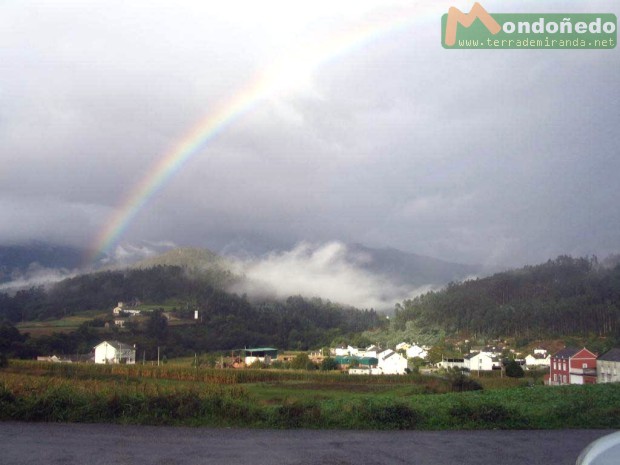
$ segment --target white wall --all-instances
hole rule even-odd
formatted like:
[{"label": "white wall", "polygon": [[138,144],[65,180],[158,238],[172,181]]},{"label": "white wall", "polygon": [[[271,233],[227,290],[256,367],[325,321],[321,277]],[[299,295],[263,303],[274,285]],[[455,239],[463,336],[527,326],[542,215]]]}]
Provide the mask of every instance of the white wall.
[{"label": "white wall", "polygon": [[105,341],[104,342],[95,347],[95,363],[100,364],[110,363],[114,363],[115,357],[116,359],[116,354],[117,350],[112,346]]},{"label": "white wall", "polygon": [[493,368],[493,361],[491,357],[484,353],[479,353],[469,359],[465,358],[465,367],[472,371],[491,371]]},{"label": "white wall", "polygon": [[389,349],[385,351],[378,354],[378,368],[385,374],[405,374],[407,367],[407,359],[403,357],[399,354]]},{"label": "white wall", "polygon": [[601,360],[597,360],[597,383],[611,383],[620,382],[620,362],[607,361]]}]

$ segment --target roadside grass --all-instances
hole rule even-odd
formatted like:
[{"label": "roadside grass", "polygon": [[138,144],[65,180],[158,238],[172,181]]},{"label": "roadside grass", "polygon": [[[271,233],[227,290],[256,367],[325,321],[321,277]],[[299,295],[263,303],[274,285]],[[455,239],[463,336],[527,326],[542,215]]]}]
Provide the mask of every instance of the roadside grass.
[{"label": "roadside grass", "polygon": [[450,382],[425,376],[375,377],[303,371],[197,369],[185,366],[142,366],[62,364],[11,361],[8,368],[0,370],[0,420],[127,423],[136,424],[268,428],[401,429],[443,430],[448,429],[546,429],[569,428],[620,428],[620,384],[551,387],[503,382],[494,388],[465,392],[450,392]]}]

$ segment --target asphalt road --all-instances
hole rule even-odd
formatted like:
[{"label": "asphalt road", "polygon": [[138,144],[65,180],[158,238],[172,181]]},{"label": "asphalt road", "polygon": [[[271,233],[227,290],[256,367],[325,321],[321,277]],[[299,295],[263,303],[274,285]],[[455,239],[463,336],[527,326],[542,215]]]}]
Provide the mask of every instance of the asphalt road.
[{"label": "asphalt road", "polygon": [[0,422],[0,465],[58,464],[63,465],[110,465],[115,464],[147,465],[210,464],[277,465],[375,465],[390,464],[521,465],[528,464],[573,465],[579,453],[589,442],[611,432],[600,430],[520,431],[383,432],[359,431],[320,431],[298,430],[289,431],[189,428],[77,424],[43,424]]}]

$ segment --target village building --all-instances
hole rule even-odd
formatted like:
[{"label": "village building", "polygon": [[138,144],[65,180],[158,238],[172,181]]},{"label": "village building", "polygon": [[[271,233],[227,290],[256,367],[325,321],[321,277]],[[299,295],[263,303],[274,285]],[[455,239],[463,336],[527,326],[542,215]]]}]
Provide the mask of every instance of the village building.
[{"label": "village building", "polygon": [[142,311],[135,309],[127,308],[125,307],[123,302],[118,302],[118,306],[113,309],[113,315],[116,316],[126,315],[133,316],[140,315]]},{"label": "village building", "polygon": [[249,349],[244,349],[244,362],[246,366],[248,366],[256,362],[259,362],[268,365],[270,365],[272,361],[276,360],[278,356],[278,350],[274,348],[253,348]]},{"label": "village building", "polygon": [[597,355],[585,348],[580,349],[567,347],[554,354],[550,359],[550,372],[546,380],[549,385],[584,384],[592,384],[596,383],[597,377],[596,371],[597,365]]},{"label": "village building", "polygon": [[443,358],[442,356],[442,360],[438,364],[439,367],[445,369],[461,369],[465,368],[465,363],[464,358]]},{"label": "village building", "polygon": [[377,367],[378,365],[378,359],[375,357],[362,357],[355,355],[338,355],[334,359],[342,371],[346,371],[350,374],[381,374]]},{"label": "village building", "polygon": [[357,355],[361,357],[370,357],[377,358],[378,354],[381,350],[379,346],[374,345],[372,345],[363,350],[358,350],[356,354]]},{"label": "village building", "polygon": [[418,358],[425,359],[428,355],[428,351],[423,347],[417,345],[417,343],[406,349],[406,354],[407,358]]},{"label": "village building", "polygon": [[330,348],[330,356],[344,356],[348,355],[348,350],[347,352],[346,346],[339,346],[335,348]]},{"label": "village building", "polygon": [[94,347],[95,355],[95,363],[100,364],[135,364],[136,351],[134,346],[116,341],[103,341],[103,342]]},{"label": "village building", "polygon": [[407,351],[410,347],[411,349],[412,345],[403,341],[395,346],[395,350],[398,351]]},{"label": "village building", "polygon": [[541,355],[546,357],[548,354],[548,350],[542,347],[538,347],[534,349],[533,354],[536,355]]},{"label": "village building", "polygon": [[475,352],[469,354],[464,357],[464,367],[472,371],[490,371],[496,368],[500,368],[500,363],[499,359],[493,356],[487,352]]},{"label": "village building", "polygon": [[598,358],[596,363],[597,369],[597,383],[613,383],[620,382],[620,348],[613,348],[599,357]]},{"label": "village building", "polygon": [[377,354],[378,362],[378,368],[381,370],[382,374],[387,374],[391,375],[394,374],[401,375],[407,373],[407,359],[398,353],[390,349],[388,349]]},{"label": "village building", "polygon": [[535,354],[529,354],[524,358],[526,368],[531,369],[546,367],[550,367],[550,355],[548,355],[533,353]]},{"label": "village building", "polygon": [[37,356],[37,361],[42,362],[63,363],[72,363],[72,360],[67,358],[62,358],[55,355],[51,355],[53,356]]}]

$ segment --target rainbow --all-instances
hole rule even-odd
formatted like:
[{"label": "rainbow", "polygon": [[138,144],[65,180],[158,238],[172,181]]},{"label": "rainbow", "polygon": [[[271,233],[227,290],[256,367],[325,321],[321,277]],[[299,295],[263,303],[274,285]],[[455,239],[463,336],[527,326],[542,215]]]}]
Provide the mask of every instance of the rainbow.
[{"label": "rainbow", "polygon": [[400,9],[373,18],[354,27],[323,39],[297,48],[284,58],[268,67],[245,86],[223,105],[200,121],[175,144],[171,150],[163,155],[150,167],[142,178],[127,194],[106,223],[89,249],[87,263],[91,265],[100,257],[113,249],[136,217],[147,205],[167,184],[191,158],[204,151],[213,140],[243,114],[248,112],[262,101],[285,88],[296,78],[304,75],[308,76],[321,65],[390,33],[396,32],[426,19],[436,20],[438,31],[441,13],[434,9],[415,6],[404,11]]}]

